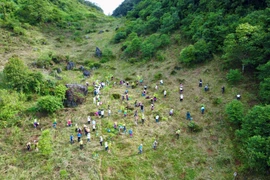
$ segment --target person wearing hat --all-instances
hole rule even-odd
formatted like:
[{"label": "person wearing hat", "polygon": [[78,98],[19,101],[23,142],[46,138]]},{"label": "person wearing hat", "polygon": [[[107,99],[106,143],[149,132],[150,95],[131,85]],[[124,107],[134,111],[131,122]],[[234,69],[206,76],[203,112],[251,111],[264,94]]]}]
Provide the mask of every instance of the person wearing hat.
[{"label": "person wearing hat", "polygon": [[153,144],[153,149],[156,150],[158,142],[155,140]]},{"label": "person wearing hat", "polygon": [[40,124],[37,122],[37,119],[34,119],[34,128],[38,128],[36,127]]},{"label": "person wearing hat", "polygon": [[53,123],[53,127],[56,128],[57,123],[56,120],[56,118]]},{"label": "person wearing hat", "polygon": [[83,140],[81,138],[80,143],[80,149],[83,149]]},{"label": "person wearing hat", "polygon": [[100,145],[102,146],[103,141],[103,137],[101,135],[100,137]]},{"label": "person wearing hat", "polygon": [[141,119],[143,125],[145,121],[145,117],[144,113],[142,113],[142,116]]},{"label": "person wearing hat", "polygon": [[176,132],[177,139],[179,139],[180,134],[180,130],[179,128]]},{"label": "person wearing hat", "polygon": [[30,151],[31,147],[31,143],[29,141],[27,144],[27,150]]},{"label": "person wearing hat", "polygon": [[108,151],[108,142],[106,140],[105,145],[105,151]]}]

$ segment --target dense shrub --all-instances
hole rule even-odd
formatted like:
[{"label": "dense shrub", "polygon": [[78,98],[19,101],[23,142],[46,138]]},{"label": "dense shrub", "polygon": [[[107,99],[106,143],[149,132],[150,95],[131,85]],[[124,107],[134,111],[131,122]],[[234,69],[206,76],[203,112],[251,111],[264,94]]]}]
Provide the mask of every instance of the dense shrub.
[{"label": "dense shrub", "polygon": [[5,66],[4,71],[3,71],[6,82],[11,88],[18,90],[24,90],[28,89],[27,82],[28,72],[28,68],[24,65],[23,61],[16,57],[9,59],[8,63]]},{"label": "dense shrub", "polygon": [[39,111],[43,111],[48,113],[52,113],[62,108],[63,108],[63,104],[61,98],[49,95],[47,96],[41,97],[38,101],[37,106],[39,110]]},{"label": "dense shrub", "polygon": [[54,92],[55,96],[61,98],[63,101],[65,98],[67,88],[68,89],[65,85],[59,84],[61,85],[57,85],[55,88]]},{"label": "dense shrub", "polygon": [[16,92],[4,90],[0,90],[0,118],[1,122],[6,121],[10,124],[12,123],[11,121],[15,119],[16,115],[24,108],[23,103],[23,99],[21,98],[21,94],[20,94]]},{"label": "dense shrub", "polygon": [[230,69],[226,76],[227,80],[230,84],[235,84],[239,82],[242,78],[242,76],[241,72],[237,69]]},{"label": "dense shrub", "polygon": [[154,76],[154,80],[157,81],[157,80],[161,80],[163,76],[162,73],[156,73]]},{"label": "dense shrub", "polygon": [[190,45],[183,49],[180,53],[179,59],[181,63],[182,62],[187,65],[190,65],[198,63],[202,63],[212,58],[212,55],[210,50],[209,49],[209,45],[203,40],[199,40],[199,41],[194,44],[195,45]]},{"label": "dense shrub", "polygon": [[198,132],[202,131],[202,127],[201,127],[194,122],[192,121],[190,121],[188,125],[189,130],[192,132]]},{"label": "dense shrub", "polygon": [[38,143],[38,147],[40,152],[43,156],[47,157],[51,155],[53,151],[52,146],[52,137],[49,129],[43,131]]},{"label": "dense shrub", "polygon": [[225,111],[228,118],[229,122],[235,125],[240,126],[242,122],[244,116],[243,112],[244,112],[243,104],[239,101],[238,100],[234,100],[232,101],[226,105],[226,107]]},{"label": "dense shrub", "polygon": [[236,134],[243,146],[243,149],[246,157],[245,162],[247,167],[259,172],[263,172],[270,168],[270,163],[269,159],[270,151],[269,145],[270,141],[270,126],[269,122],[270,108],[270,104],[265,106],[254,106],[246,115],[243,119],[241,129],[236,131]]},{"label": "dense shrub", "polygon": [[195,49],[193,45],[189,45],[180,52],[180,56],[179,58],[180,62],[181,62],[187,65],[191,65],[195,59],[196,55],[195,57]]},{"label": "dense shrub", "polygon": [[118,33],[114,36],[113,41],[115,43],[119,43],[121,40],[126,39],[127,35],[126,32],[125,32],[119,31],[121,32],[116,32]]},{"label": "dense shrub", "polygon": [[270,102],[270,76],[269,78],[265,78],[260,84],[260,88],[259,93],[261,99],[264,103],[269,104]]},{"label": "dense shrub", "polygon": [[102,60],[101,58],[100,63],[105,63],[115,58],[115,56],[111,50],[112,49],[105,48],[102,53]]},{"label": "dense shrub", "polygon": [[113,99],[120,99],[121,95],[119,94],[112,94]]}]

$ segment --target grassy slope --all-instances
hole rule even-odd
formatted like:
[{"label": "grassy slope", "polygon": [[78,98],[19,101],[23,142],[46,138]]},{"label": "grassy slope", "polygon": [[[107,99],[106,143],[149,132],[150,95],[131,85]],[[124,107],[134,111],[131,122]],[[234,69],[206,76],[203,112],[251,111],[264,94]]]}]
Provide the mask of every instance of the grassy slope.
[{"label": "grassy slope", "polygon": [[[125,87],[119,86],[114,87],[110,86],[102,90],[101,98],[105,109],[110,103],[113,115],[102,119],[97,119],[98,127],[98,135],[91,132],[92,142],[87,144],[83,151],[79,150],[78,142],[70,146],[68,141],[71,133],[75,136],[74,129],[65,127],[66,119],[71,118],[73,122],[82,126],[86,121],[87,113],[96,111],[97,107],[92,102],[92,93],[88,95],[85,104],[73,109],[64,109],[53,116],[39,118],[42,129],[51,128],[54,152],[51,159],[45,159],[36,152],[25,152],[25,145],[29,140],[33,141],[41,135],[41,131],[33,129],[31,124],[34,117],[25,115],[21,128],[8,128],[0,134],[3,140],[0,144],[1,149],[0,164],[1,179],[127,179],[233,179],[232,173],[238,169],[233,158],[232,143],[229,137],[230,132],[224,119],[224,105],[231,100],[241,87],[228,87],[225,82],[224,75],[219,66],[218,58],[208,64],[191,69],[184,68],[176,71],[176,75],[170,75],[175,66],[179,66],[177,62],[177,55],[182,47],[174,45],[169,49],[164,50],[167,58],[165,62],[151,62],[132,65],[120,59],[119,45],[110,45],[109,41],[114,33],[114,29],[119,21],[108,21],[104,23],[98,23],[96,30],[110,30],[102,34],[93,33],[89,35],[90,39],[84,39],[80,42],[75,42],[67,38],[72,35],[68,32],[56,31],[41,33],[37,30],[31,31],[30,43],[19,44],[20,38],[13,38],[17,45],[9,47],[15,49],[1,55],[1,63],[13,54],[17,54],[28,63],[43,54],[51,51],[58,54],[69,55],[73,61],[78,63],[88,59],[95,59],[93,55],[96,45],[102,49],[106,47],[111,48],[118,57],[104,65],[101,69],[95,70],[90,78],[85,80],[79,71],[64,71],[61,75],[64,83],[76,83],[92,82],[98,79],[103,80],[111,73],[118,80],[128,78],[136,81],[136,75],[142,75],[149,88],[149,95],[158,94],[158,101],[153,112],[151,112],[149,100],[145,100],[140,94],[142,87],[134,89],[129,89],[130,102],[122,102],[111,98],[112,93],[123,94]],[[132,107],[135,99],[142,101],[145,105],[146,122],[144,126],[140,125],[134,126],[133,112],[129,112],[128,117],[124,118],[118,111],[121,107],[130,103]],[[126,124],[128,129],[132,128],[134,132],[134,138],[130,138],[126,135],[115,135],[106,132],[106,128],[111,128],[114,121]],[[204,128],[201,133],[190,133],[187,128],[188,122],[185,118],[186,111],[190,111],[194,121]],[[112,139],[112,146],[110,152],[105,152],[103,148],[99,146],[99,134],[104,136],[105,140]],[[165,84],[155,93],[154,86],[158,81],[154,76],[160,72]],[[179,80],[184,81],[184,101],[179,103]],[[206,93],[198,85],[198,78],[203,78],[203,83],[208,83],[211,91]],[[50,127],[54,117],[58,118],[58,126],[56,131]],[[35,43],[35,39],[42,39],[44,37],[48,42],[46,46]],[[181,136],[179,140],[175,139],[174,135],[176,128],[181,128]],[[158,125],[154,121],[154,117],[158,112],[163,119]],[[152,144],[155,138],[159,143],[157,151],[152,150]],[[206,114],[200,115],[200,104],[206,105]],[[175,115],[171,119],[167,114],[172,107],[175,111]],[[144,147],[142,155],[138,155],[138,146],[142,143]],[[64,42],[60,43],[55,39],[60,36],[65,36]],[[223,102],[215,106],[214,101],[218,96]],[[226,85],[226,94],[222,95],[220,87]],[[162,97],[162,92],[165,88],[168,93],[166,99]],[[243,96],[243,101],[248,103],[250,96]],[[42,70],[46,75],[48,70]],[[32,51],[36,47],[39,51]],[[86,143],[86,136],[82,137]]]}]

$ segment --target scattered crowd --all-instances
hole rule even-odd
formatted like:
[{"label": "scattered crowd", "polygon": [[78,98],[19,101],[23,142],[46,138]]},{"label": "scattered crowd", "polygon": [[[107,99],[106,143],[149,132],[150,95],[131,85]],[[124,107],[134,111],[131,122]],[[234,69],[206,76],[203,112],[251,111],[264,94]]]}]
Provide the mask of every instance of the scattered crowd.
[{"label": "scattered crowd", "polygon": [[[101,97],[101,91],[107,84],[104,82],[99,83],[98,80],[93,83],[94,90],[93,93],[93,103],[97,105],[98,110],[95,112],[93,117],[88,115],[84,125],[80,128],[76,123],[74,126],[70,118],[67,121],[67,127],[71,128],[73,127],[76,134],[80,149],[83,149],[84,145],[83,138],[83,132],[86,138],[88,144],[91,142],[91,134],[90,127],[92,127],[92,133],[97,133],[94,135],[98,136],[98,133],[96,132],[97,126],[95,118],[104,118],[105,114],[104,108],[100,108],[102,104]],[[145,107],[145,103],[135,100],[134,105],[135,110],[134,113],[134,123],[136,127],[138,124],[139,116],[138,109],[140,109],[141,124],[144,125],[145,121],[145,113],[144,115]],[[146,99],[150,99],[150,109],[152,113],[158,100],[155,94],[150,97],[147,85],[144,85],[141,95],[143,97]],[[134,137],[133,136],[133,131],[131,127],[127,133],[127,128],[125,124],[117,124],[117,122],[114,122],[113,127],[116,130],[124,134],[128,133],[130,138]],[[125,82],[123,79],[119,83],[120,86],[124,86],[126,89],[121,97],[122,101],[130,101],[129,90],[130,86],[129,82]],[[104,151],[109,151],[112,142],[107,139],[103,145],[104,140],[102,134],[99,138],[100,147],[104,145]],[[181,83],[179,88],[180,102],[183,102],[184,96],[184,87],[182,83]],[[158,123],[160,122],[160,114],[153,114],[155,118],[155,122]],[[191,121],[193,118],[188,110],[186,114],[186,119]],[[33,124],[35,129],[41,124],[35,118]],[[180,129],[176,129],[175,134],[176,138],[179,139],[181,131]],[[123,116],[124,118],[128,116],[128,106],[123,111]],[[34,139],[34,149],[38,152],[38,141]],[[107,108],[107,114],[109,118],[112,112],[109,104]],[[73,133],[70,136],[70,144],[75,144]],[[158,143],[156,138],[153,143],[153,149],[156,150]],[[140,144],[138,148],[140,155],[143,151],[143,144]],[[201,108],[201,114],[205,114],[205,107],[202,103]],[[208,83],[204,87],[204,92],[210,91]],[[169,116],[174,116],[174,109],[169,109]],[[32,150],[31,149],[31,141],[26,144],[28,151]],[[163,88],[163,97],[166,98],[167,96],[167,92],[165,88]],[[56,129],[57,123],[56,118],[53,122],[52,127]],[[143,81],[142,79],[138,81],[137,80],[136,85],[143,85]],[[165,87],[163,80],[159,80],[159,85]],[[199,87],[202,87],[203,85],[202,79],[199,79]],[[224,94],[225,92],[225,88],[223,85],[221,88],[221,93]],[[237,101],[241,99],[241,96],[239,93],[236,96]],[[159,88],[157,83],[154,89],[157,91]],[[86,82],[86,86],[90,86],[88,82]],[[115,80],[112,76],[110,80]],[[135,85],[133,81],[132,89]],[[115,81],[114,86],[118,84]]]}]

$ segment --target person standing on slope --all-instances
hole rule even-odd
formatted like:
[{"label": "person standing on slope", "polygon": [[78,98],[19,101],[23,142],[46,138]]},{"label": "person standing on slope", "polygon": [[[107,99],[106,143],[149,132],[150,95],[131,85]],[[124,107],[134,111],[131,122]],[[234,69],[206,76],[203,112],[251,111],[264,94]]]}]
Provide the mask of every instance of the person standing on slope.
[{"label": "person standing on slope", "polygon": [[141,143],[139,147],[138,146],[139,154],[142,154],[143,146]]}]

